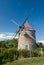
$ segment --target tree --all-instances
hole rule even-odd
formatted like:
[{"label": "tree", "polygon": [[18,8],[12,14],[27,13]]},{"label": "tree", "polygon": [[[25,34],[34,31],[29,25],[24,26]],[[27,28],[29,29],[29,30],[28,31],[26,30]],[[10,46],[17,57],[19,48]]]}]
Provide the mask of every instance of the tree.
[{"label": "tree", "polygon": [[0,48],[17,48],[18,46],[18,40],[16,39],[10,39],[12,40],[0,41]]}]

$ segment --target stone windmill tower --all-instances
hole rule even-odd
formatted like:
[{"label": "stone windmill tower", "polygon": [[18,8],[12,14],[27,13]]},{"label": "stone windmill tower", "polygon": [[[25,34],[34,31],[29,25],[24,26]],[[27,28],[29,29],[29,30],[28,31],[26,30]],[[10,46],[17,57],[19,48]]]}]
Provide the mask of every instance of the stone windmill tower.
[{"label": "stone windmill tower", "polygon": [[[29,49],[27,50],[31,49],[35,49],[36,47],[36,41],[35,30],[30,26],[32,25],[29,25],[27,18],[24,23],[20,26],[17,24],[19,26],[19,30],[17,31],[15,37],[18,33],[19,34],[18,39],[18,49]],[[15,24],[16,24],[16,23],[15,22]]]}]

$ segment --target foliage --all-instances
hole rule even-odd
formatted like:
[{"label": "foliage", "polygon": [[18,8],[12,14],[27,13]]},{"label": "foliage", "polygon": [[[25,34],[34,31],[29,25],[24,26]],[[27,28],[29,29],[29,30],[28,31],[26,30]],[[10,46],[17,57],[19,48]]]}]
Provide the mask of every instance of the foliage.
[{"label": "foliage", "polygon": [[26,58],[26,57],[30,57],[30,51],[28,50],[22,50],[22,56]]},{"label": "foliage", "polygon": [[43,43],[38,42],[37,44],[36,42],[36,46],[39,48],[44,47]]},{"label": "foliage", "polygon": [[[4,48],[0,48],[0,64],[13,61],[13,60],[17,60],[19,57],[23,58],[21,57],[25,58],[29,58],[30,56],[30,50],[24,49],[26,50],[22,49],[24,50],[18,50],[14,48],[6,48],[8,49]],[[40,50],[40,48],[39,48],[35,50],[31,50],[31,57],[41,57]]]},{"label": "foliage", "polygon": [[18,59],[19,53],[17,50],[18,49],[12,48],[7,49],[5,48],[0,48],[0,64],[12,61]]},{"label": "foliage", "polygon": [[18,40],[16,39],[10,39],[12,40],[0,41],[0,48],[17,48],[18,46]]},{"label": "foliage", "polygon": [[0,41],[0,64],[2,65],[2,63],[11,62],[11,61],[16,60],[20,57],[22,58],[23,56],[23,58],[36,57],[41,57],[42,56],[40,52],[42,47],[43,53],[43,57],[44,55],[44,45],[40,44],[42,43],[36,45],[38,45],[38,48],[34,50],[30,50],[24,49],[26,50],[22,49],[24,50],[17,50],[18,44],[18,40],[16,39],[11,39],[13,40]]},{"label": "foliage", "polygon": [[25,49],[21,50],[19,50],[19,56],[22,57],[26,57],[24,58],[29,57],[30,57],[30,51]]}]

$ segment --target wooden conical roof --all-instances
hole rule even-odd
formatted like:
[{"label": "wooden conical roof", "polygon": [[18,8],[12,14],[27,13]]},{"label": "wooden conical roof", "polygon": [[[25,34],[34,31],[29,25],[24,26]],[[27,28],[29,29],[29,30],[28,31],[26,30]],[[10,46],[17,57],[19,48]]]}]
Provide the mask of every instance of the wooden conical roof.
[{"label": "wooden conical roof", "polygon": [[27,20],[24,24],[24,27],[29,29],[30,30],[34,30],[30,24],[29,24]]}]

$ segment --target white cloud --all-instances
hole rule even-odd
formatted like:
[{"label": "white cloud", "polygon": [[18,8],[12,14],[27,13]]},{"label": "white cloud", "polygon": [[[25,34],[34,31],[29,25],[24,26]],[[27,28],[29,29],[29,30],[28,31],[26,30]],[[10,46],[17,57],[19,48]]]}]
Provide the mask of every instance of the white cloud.
[{"label": "white cloud", "polygon": [[5,34],[0,34],[0,38],[5,37]]},{"label": "white cloud", "polygon": [[0,40],[10,39],[14,38],[14,35],[16,34],[12,33],[7,32],[3,33],[0,33]]},{"label": "white cloud", "polygon": [[37,42],[40,42],[44,44],[44,40],[40,40]]},{"label": "white cloud", "polygon": [[4,34],[0,34],[0,39],[2,39],[6,37],[6,35]]}]

